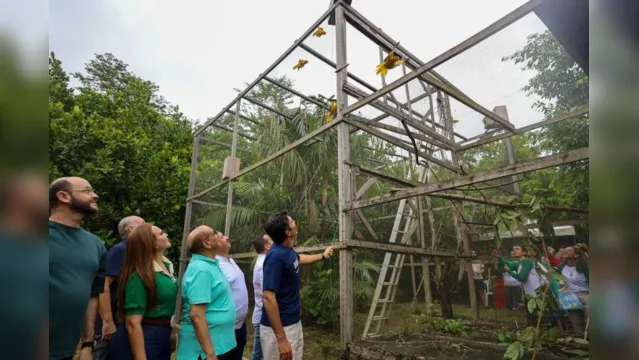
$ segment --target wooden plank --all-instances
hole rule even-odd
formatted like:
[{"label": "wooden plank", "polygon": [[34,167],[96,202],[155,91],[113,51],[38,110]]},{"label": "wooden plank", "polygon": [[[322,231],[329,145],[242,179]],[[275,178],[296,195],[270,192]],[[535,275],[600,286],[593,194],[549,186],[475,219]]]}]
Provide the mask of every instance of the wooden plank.
[{"label": "wooden plank", "polygon": [[514,174],[520,174],[588,159],[589,157],[589,152],[588,148],[581,148],[563,153],[539,158],[528,162],[507,166],[499,169],[483,172],[432,184],[423,185],[411,189],[407,189],[390,194],[380,196],[375,198],[363,200],[357,200],[347,205],[345,210],[352,210],[360,208],[367,207],[417,196],[431,194],[437,192],[465,186],[476,183],[488,181],[510,176]]},{"label": "wooden plank", "polygon": [[372,250],[392,253],[410,255],[414,255],[434,257],[445,258],[452,258],[469,259],[470,255],[459,254],[452,252],[433,249],[426,249],[419,247],[386,243],[379,243],[349,239],[346,244],[346,248],[350,248]]},{"label": "wooden plank", "polygon": [[[343,248],[343,246],[337,243],[332,244],[327,244],[310,246],[306,246],[294,247],[294,249],[298,254],[307,253],[322,252],[329,246],[333,246],[335,250],[339,250]],[[256,252],[253,251],[249,252],[244,252],[240,253],[230,254],[230,257],[234,259],[240,259],[253,258],[258,255]]]}]

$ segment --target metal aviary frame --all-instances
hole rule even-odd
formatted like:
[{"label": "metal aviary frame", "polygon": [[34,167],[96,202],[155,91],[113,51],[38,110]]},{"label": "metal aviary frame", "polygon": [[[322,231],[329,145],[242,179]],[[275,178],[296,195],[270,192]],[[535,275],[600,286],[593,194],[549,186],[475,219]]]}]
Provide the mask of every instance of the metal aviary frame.
[{"label": "metal aviary frame", "polygon": [[[233,206],[233,184],[239,178],[300,146],[312,144],[318,135],[335,128],[338,142],[339,219],[340,323],[341,349],[345,351],[354,339],[353,249],[365,249],[387,253],[381,273],[397,274],[401,269],[405,256],[409,256],[416,298],[418,290],[414,270],[419,263],[414,257],[421,258],[423,288],[429,287],[428,263],[443,258],[454,258],[464,263],[464,268],[469,268],[469,222],[463,214],[464,205],[476,203],[493,206],[514,208],[523,205],[461,195],[459,188],[505,177],[517,180],[515,175],[589,159],[588,148],[551,155],[521,163],[513,163],[502,168],[476,174],[466,174],[458,162],[458,156],[466,150],[498,141],[564,120],[587,115],[587,107],[517,129],[508,119],[474,101],[433,69],[485,40],[530,13],[547,0],[530,0],[479,32],[429,61],[423,62],[354,9],[351,1],[333,0],[326,11],[278,58],[216,115],[208,120],[195,132],[179,270],[179,286],[188,262],[186,243],[192,220],[194,203],[207,204],[201,198],[215,189],[228,187],[225,232],[231,229],[231,210]],[[325,64],[335,69],[337,113],[333,121],[326,123],[261,160],[238,171],[231,171],[228,178],[196,193],[196,171],[201,141],[231,148],[231,158],[244,149],[238,148],[238,137],[253,138],[252,134],[241,133],[237,122],[244,120],[257,124],[256,120],[241,114],[243,100],[287,119],[287,114],[249,97],[249,92],[262,81],[267,81],[315,106],[326,107],[324,103],[276,82],[268,75],[299,47]],[[347,46],[347,24],[351,26],[376,44],[382,53],[394,48],[405,61],[405,73],[401,78],[377,88],[348,71]],[[374,170],[351,162],[349,134],[361,130],[408,151],[409,157],[392,154],[412,167],[405,178],[394,178],[379,171],[385,164]],[[400,202],[395,222],[393,240],[386,242],[371,242],[355,239],[355,217],[360,218],[374,239],[379,238],[360,209],[392,201]],[[424,232],[424,221],[434,224],[434,211],[429,200],[436,197],[449,201],[456,230],[458,249],[454,252],[437,249],[438,235],[433,225],[430,236]],[[453,130],[449,98],[453,98],[497,124],[498,128],[481,136],[466,138]],[[335,63],[302,42],[330,17],[335,22]],[[363,194],[375,181],[392,181],[401,188],[372,199],[363,198]],[[212,127],[233,133],[232,144],[206,138],[204,132]],[[371,106],[384,113],[370,120],[354,113],[365,106]],[[376,290],[368,322],[375,318],[375,306],[393,297],[381,298],[382,288]],[[412,244],[408,235],[395,242],[400,228],[419,235],[419,244]],[[407,84],[412,81],[419,82],[426,93],[412,97]],[[395,99],[392,91],[406,86],[407,103],[400,103]],[[428,101],[430,109],[425,115],[415,111],[412,105],[419,101]],[[216,124],[226,113],[234,116],[233,129]],[[380,122],[389,117],[402,121],[405,127],[396,127]],[[449,174],[447,179],[439,180],[433,177],[433,166]],[[181,297],[178,289],[175,322],[181,319]],[[369,177],[362,188],[357,189],[355,179],[358,175]],[[471,293],[470,303],[476,318],[477,312],[475,296]],[[587,209],[556,208],[556,211],[583,212]],[[298,251],[316,252],[320,247],[306,247]],[[408,176],[411,172],[420,175],[418,182]],[[468,272],[469,287],[473,288],[472,272]],[[239,258],[248,258],[250,254],[235,254]],[[425,299],[430,300],[432,296],[426,288]],[[391,256],[400,259],[391,264]],[[379,324],[388,313],[385,309]],[[349,96],[357,100],[349,104]],[[380,273],[380,283],[386,282]],[[391,275],[394,282],[398,275]]]}]

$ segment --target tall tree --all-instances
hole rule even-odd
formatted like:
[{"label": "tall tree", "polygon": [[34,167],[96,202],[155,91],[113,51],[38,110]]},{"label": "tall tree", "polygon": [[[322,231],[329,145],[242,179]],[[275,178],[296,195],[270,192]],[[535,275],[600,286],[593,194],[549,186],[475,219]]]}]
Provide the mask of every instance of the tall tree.
[{"label": "tall tree", "polygon": [[[123,216],[135,214],[155,223],[169,233],[175,245],[179,245],[182,234],[184,203],[189,175],[192,138],[192,123],[175,107],[171,106],[159,95],[157,86],[151,82],[143,80],[127,69],[127,65],[110,54],[98,55],[86,65],[85,72],[72,75],[81,83],[74,91],[68,88],[68,77],[62,69],[61,63],[52,52],[50,59],[50,87],[54,90],[49,100],[50,133],[49,146],[51,178],[74,175],[84,177],[90,181],[100,197],[100,212],[86,223],[87,227],[99,235],[109,244],[118,240],[116,225]],[[177,255],[180,246],[173,246],[170,255]]]},{"label": "tall tree", "polygon": [[[535,72],[523,90],[529,94],[538,96],[542,99],[536,102],[533,107],[540,110],[548,119],[588,104],[589,98],[589,78],[581,69],[549,31],[541,33],[530,35],[525,46],[511,55],[503,58],[503,61],[511,61],[517,64],[522,64],[524,70],[531,70]],[[555,153],[589,146],[589,119],[587,115],[552,124],[538,132],[539,144],[543,150]],[[589,165],[588,161],[562,166],[557,172],[556,176],[550,184],[551,188],[558,193],[564,193],[560,197],[568,205],[587,208],[589,203],[588,184],[588,175]]]}]

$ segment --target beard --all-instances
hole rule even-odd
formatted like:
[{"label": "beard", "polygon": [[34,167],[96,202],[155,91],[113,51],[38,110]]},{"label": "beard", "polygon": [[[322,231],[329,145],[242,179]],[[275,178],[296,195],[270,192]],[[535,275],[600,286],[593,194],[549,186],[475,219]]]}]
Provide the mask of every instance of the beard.
[{"label": "beard", "polygon": [[92,207],[92,203],[89,201],[81,201],[73,197],[72,197],[70,205],[70,209],[85,216],[92,215],[98,212],[97,208]]}]

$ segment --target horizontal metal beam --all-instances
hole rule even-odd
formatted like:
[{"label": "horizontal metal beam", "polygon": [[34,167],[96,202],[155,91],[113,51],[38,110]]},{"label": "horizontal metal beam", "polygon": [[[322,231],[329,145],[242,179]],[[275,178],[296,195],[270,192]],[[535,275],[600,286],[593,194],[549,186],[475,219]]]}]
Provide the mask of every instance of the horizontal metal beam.
[{"label": "horizontal metal beam", "polygon": [[[248,121],[254,124],[259,126],[263,126],[263,124],[253,119],[242,114],[240,114],[240,118],[244,120]],[[233,110],[228,110],[227,112],[230,114],[235,115],[235,111]]]},{"label": "horizontal metal beam", "polygon": [[301,37],[296,40],[284,53],[261,74],[241,92],[237,95],[235,99],[228,104],[220,113],[203,125],[200,129],[195,132],[194,136],[198,135],[225,113],[238,101],[246,95],[250,91],[266,76],[294,51],[303,41],[321,25],[336,7],[341,5],[341,2],[337,2],[329,7],[330,8],[304,32]]},{"label": "horizontal metal beam", "polygon": [[[228,132],[233,133],[233,129],[231,129],[222,125],[213,123],[213,124],[210,125],[221,130],[227,131]],[[245,133],[241,132],[238,131],[238,135],[250,140],[255,141],[259,140]]]},{"label": "horizontal metal beam", "polygon": [[[425,125],[416,121],[410,116],[406,115],[399,110],[394,109],[389,105],[387,105],[380,101],[371,101],[369,105],[377,109],[406,122],[406,124],[430,136],[440,144],[433,144],[437,146],[448,150],[452,150],[456,148],[456,144],[447,139],[429,128]],[[366,97],[367,94],[348,83],[344,85],[344,91],[348,92],[350,95],[360,99]],[[433,143],[429,140],[423,140],[431,143]]]},{"label": "horizontal metal beam", "polygon": [[396,253],[403,254],[424,256],[440,258],[456,258],[463,259],[470,258],[470,254],[459,254],[452,252],[439,250],[435,249],[416,247],[406,245],[402,245],[386,243],[380,243],[351,239],[346,240],[346,248],[350,248],[371,250]]},{"label": "horizontal metal beam", "polygon": [[523,163],[510,165],[499,169],[483,172],[441,182],[419,186],[411,189],[407,189],[393,193],[365,200],[359,200],[347,203],[344,208],[344,211],[353,210],[408,198],[419,196],[428,195],[437,192],[456,188],[473,184],[533,171],[539,170],[564,164],[584,160],[589,158],[589,153],[588,148],[582,148],[563,153],[544,157]]},{"label": "horizontal metal beam", "polygon": [[546,120],[516,129],[513,133],[505,133],[480,139],[474,142],[468,143],[467,141],[462,143],[463,145],[459,146],[458,151],[463,151],[480,146],[504,139],[517,135],[522,134],[535,129],[553,124],[562,121],[587,114],[590,106],[586,105],[570,112],[563,114],[551,119]]},{"label": "horizontal metal beam", "polygon": [[545,0],[531,0],[500,19],[486,28],[462,42],[456,46],[431,60],[408,74],[389,84],[385,87],[362,99],[347,107],[344,111],[345,114],[351,113],[376,100],[405,84],[420,77],[437,66],[464,52],[474,46],[493,35],[509,25],[515,22],[532,11],[537,6]]},{"label": "horizontal metal beam", "polygon": [[[335,251],[343,248],[343,244],[337,243],[324,245],[306,246],[294,247],[294,250],[299,254],[304,253],[308,253],[324,251],[328,246],[333,246]],[[234,259],[241,259],[252,258],[257,257],[258,253],[254,252],[247,252],[231,254],[229,256]]]},{"label": "horizontal metal beam", "polygon": [[323,103],[317,100],[312,98],[282,84],[271,78],[267,76],[263,78],[265,80],[280,88],[289,92],[308,102],[312,103],[322,108],[327,109],[330,107],[325,103]]},{"label": "horizontal metal beam", "polygon": [[187,198],[187,200],[191,200],[196,199],[220,187],[225,185],[230,181],[232,181],[270,162],[312,139],[318,135],[334,127],[343,120],[337,119],[323,125],[299,139],[276,152],[257,162],[247,167],[240,171],[234,176],[196,194],[191,197]]},{"label": "horizontal metal beam", "polygon": [[[202,141],[207,142],[218,145],[230,148],[232,147],[232,144],[231,144],[213,139],[199,136],[201,137],[198,138]],[[237,150],[245,152],[250,152],[249,150],[238,147],[237,146]]]},{"label": "horizontal metal beam", "polygon": [[393,183],[405,186],[414,187],[421,185],[421,183],[404,178],[395,177],[377,170],[367,168],[361,165],[350,162],[345,162],[358,173],[364,174],[381,180],[385,180]]},{"label": "horizontal metal beam", "polygon": [[291,116],[280,111],[266,104],[265,104],[258,100],[254,99],[248,95],[242,98],[252,103],[269,111],[285,118],[289,120],[293,119],[292,118]]},{"label": "horizontal metal beam", "polygon": [[[405,150],[414,154],[415,150],[411,145],[406,144],[400,139],[364,124],[358,121],[348,117],[345,121],[351,125],[392,144]],[[455,169],[452,165],[445,162],[441,160],[435,158],[420,150],[417,150],[418,156],[431,162],[457,173],[460,173],[460,169]]]}]

